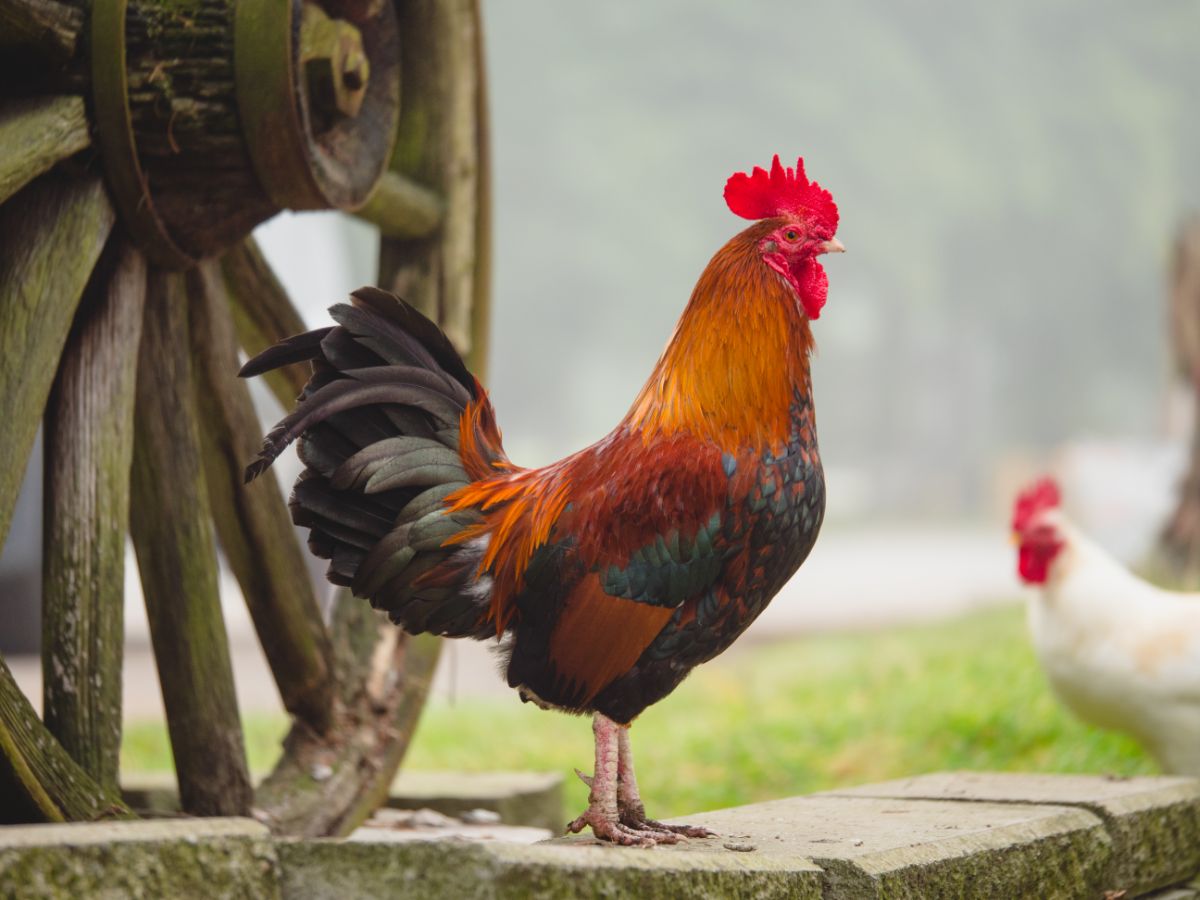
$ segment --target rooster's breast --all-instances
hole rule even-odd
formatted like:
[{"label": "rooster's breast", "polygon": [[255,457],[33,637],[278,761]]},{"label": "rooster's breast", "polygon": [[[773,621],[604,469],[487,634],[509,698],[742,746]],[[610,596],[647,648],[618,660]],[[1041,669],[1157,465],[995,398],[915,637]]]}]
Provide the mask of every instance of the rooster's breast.
[{"label": "rooster's breast", "polygon": [[628,674],[619,679],[596,700],[605,713],[623,722],[671,692],[695,666],[713,658],[729,647],[757,617],[807,558],[817,539],[824,516],[826,494],[823,472],[812,422],[811,401],[799,396],[793,408],[793,426],[789,442],[783,447],[750,449],[724,454],[722,462],[730,487],[721,519],[721,539],[727,554],[720,576],[706,594],[680,607]]}]

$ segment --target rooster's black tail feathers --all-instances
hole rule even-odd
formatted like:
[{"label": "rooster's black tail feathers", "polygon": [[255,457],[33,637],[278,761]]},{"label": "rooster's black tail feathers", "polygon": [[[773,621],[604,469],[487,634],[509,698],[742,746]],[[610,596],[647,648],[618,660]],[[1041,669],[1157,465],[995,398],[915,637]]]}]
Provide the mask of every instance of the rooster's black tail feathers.
[{"label": "rooster's black tail feathers", "polygon": [[458,453],[459,419],[479,388],[443,332],[407,303],[384,291],[366,287],[351,294],[351,304],[338,304],[329,311],[338,325],[291,337],[251,359],[238,374],[248,378],[294,362],[312,361],[313,374],[293,410],[266,437],[259,457],[246,468],[247,482],[265,470],[291,442],[299,439],[298,454],[305,467],[294,488],[290,504],[294,523],[310,528],[309,548],[317,555],[330,560],[328,579],[366,597],[409,631],[480,637],[495,632],[483,621],[487,602],[474,578],[479,550],[442,544],[475,520],[471,513],[448,514],[440,501],[469,480]]}]

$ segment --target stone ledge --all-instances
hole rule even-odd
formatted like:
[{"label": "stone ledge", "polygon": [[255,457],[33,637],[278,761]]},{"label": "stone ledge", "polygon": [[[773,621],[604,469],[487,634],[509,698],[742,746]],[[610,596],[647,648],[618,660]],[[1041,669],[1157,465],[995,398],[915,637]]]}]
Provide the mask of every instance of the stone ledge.
[{"label": "stone ledge", "polygon": [[[1099,896],[1112,847],[1100,819],[1087,811],[1067,807],[811,796],[765,803],[696,816],[696,820],[768,857],[812,860],[824,871],[824,898],[980,896],[1009,897]],[[682,852],[706,852],[711,840],[682,847]],[[1064,893],[1063,883],[1076,886]]]},{"label": "stone ledge", "polygon": [[1144,900],[1200,900],[1200,879],[1182,886],[1169,888],[1144,896]]},{"label": "stone ledge", "polygon": [[547,829],[554,833],[560,832],[565,828],[562,774],[543,772],[506,772],[484,773],[426,772],[403,770],[393,782],[387,806],[403,809],[429,808],[453,817],[477,808],[490,810],[500,814],[502,824]]},{"label": "stone ledge", "polygon": [[323,841],[280,842],[284,900],[352,900],[391,896],[415,900],[468,897],[486,900],[558,900],[562,898],[636,897],[640,900],[674,900],[678,898],[789,898],[816,900],[822,896],[822,872],[808,860],[791,860],[731,852],[713,853],[672,853],[630,850],[592,844],[548,843],[530,846],[449,842],[378,843]]},{"label": "stone ledge", "polygon": [[[485,809],[499,813],[502,824],[547,829],[555,833],[561,832],[565,825],[561,774],[544,772],[511,772],[467,773],[448,771],[413,772],[405,770],[391,784],[387,806],[399,809],[429,808],[450,816],[458,816],[472,809]],[[173,773],[140,773],[123,779],[122,796],[132,809],[152,814],[174,814],[180,811],[176,781]]]},{"label": "stone ledge", "polygon": [[949,773],[716,811],[694,817],[722,836],[653,850],[614,848],[577,835],[533,845],[456,839],[406,842],[388,832],[359,834],[355,842],[271,840],[262,826],[247,820],[186,820],[0,828],[0,897],[223,897],[346,898],[379,896],[518,898],[642,896],[855,898],[868,897],[1099,897],[1109,891],[1158,900],[1200,900],[1194,878],[1200,874],[1200,781],[1175,778],[1106,779],[1088,776],[1034,776]]},{"label": "stone ledge", "polygon": [[1101,817],[1114,844],[1112,866],[1106,876],[1109,888],[1137,896],[1153,889],[1175,884],[1200,871],[1200,780],[1182,777],[1113,778],[1104,776],[953,772],[919,776],[832,792],[820,796],[953,800],[958,801],[1051,804],[1084,808]]},{"label": "stone ledge", "polygon": [[14,900],[87,897],[278,898],[281,873],[270,837],[264,826],[247,819],[175,820],[0,827],[0,896]]}]

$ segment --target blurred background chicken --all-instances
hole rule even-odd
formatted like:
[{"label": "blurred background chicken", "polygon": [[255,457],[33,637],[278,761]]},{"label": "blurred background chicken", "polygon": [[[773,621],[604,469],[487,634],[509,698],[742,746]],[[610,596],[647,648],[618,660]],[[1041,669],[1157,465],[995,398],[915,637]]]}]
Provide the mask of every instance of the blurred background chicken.
[{"label": "blurred background chicken", "polygon": [[1073,525],[1061,509],[1058,484],[1045,478],[1022,492],[1015,503],[1012,525],[1018,548],[1018,572],[1025,583],[1038,589],[1028,603],[1028,621],[1037,655],[1058,697],[1081,718],[1099,726],[1128,732],[1139,740],[1168,773],[1200,775],[1200,595],[1169,592],[1153,586],[1130,572]]}]

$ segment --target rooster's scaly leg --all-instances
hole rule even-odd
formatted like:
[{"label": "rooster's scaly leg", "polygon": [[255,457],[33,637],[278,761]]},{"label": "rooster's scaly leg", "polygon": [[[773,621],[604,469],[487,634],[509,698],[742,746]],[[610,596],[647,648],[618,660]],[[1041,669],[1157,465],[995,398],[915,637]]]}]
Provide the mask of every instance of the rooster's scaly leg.
[{"label": "rooster's scaly leg", "polygon": [[589,826],[597,838],[624,845],[648,847],[660,843],[676,843],[678,836],[666,827],[655,827],[643,819],[640,825],[625,821],[618,807],[618,770],[620,758],[620,732],[626,731],[611,720],[597,712],[592,720],[595,740],[595,770],[591,778],[579,775],[590,786],[589,805],[586,811],[568,826],[568,831],[576,833]]},{"label": "rooster's scaly leg", "polygon": [[640,797],[633,765],[629,727],[618,727],[618,763],[617,776],[618,780],[617,797],[619,820],[622,824],[636,829],[667,833],[689,837],[712,837],[715,833],[704,827],[689,825],[671,825],[647,818],[643,802]]}]

